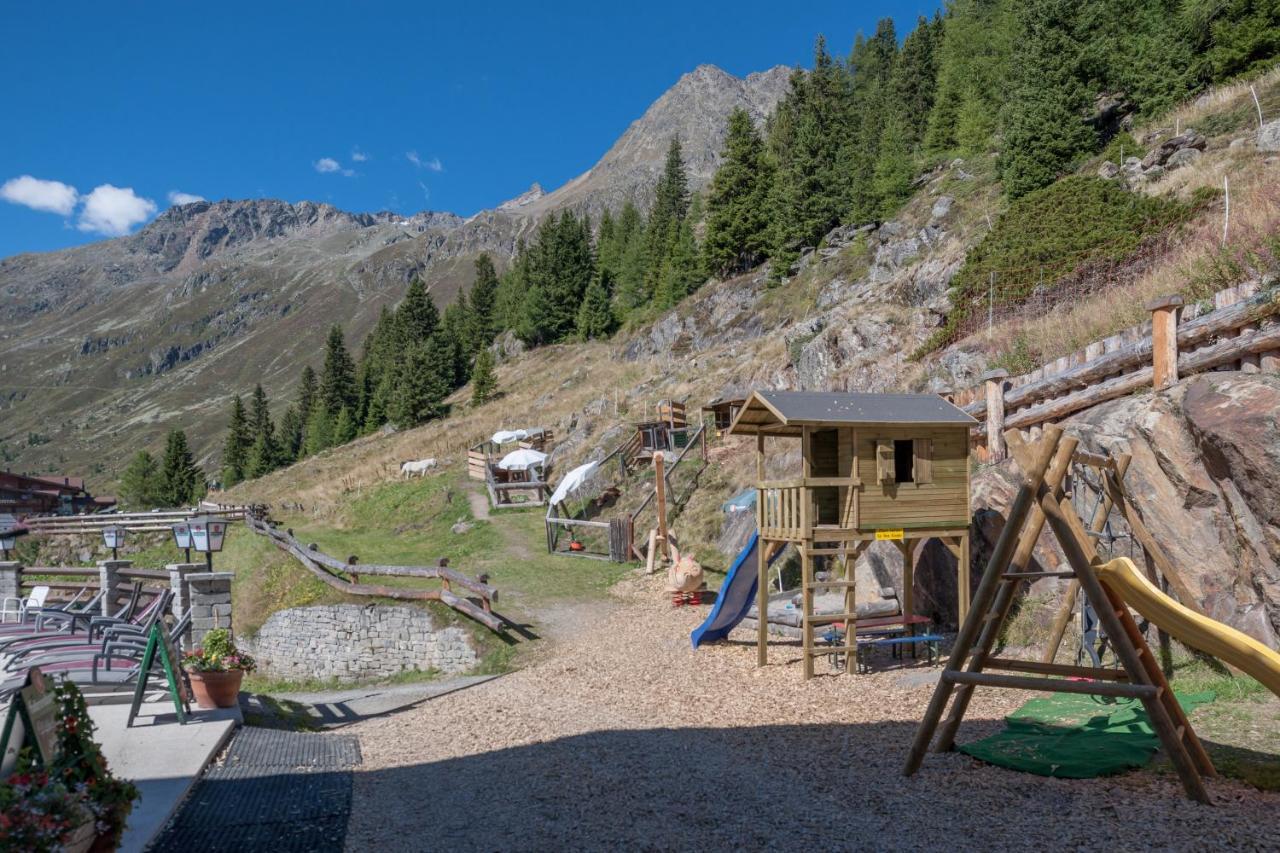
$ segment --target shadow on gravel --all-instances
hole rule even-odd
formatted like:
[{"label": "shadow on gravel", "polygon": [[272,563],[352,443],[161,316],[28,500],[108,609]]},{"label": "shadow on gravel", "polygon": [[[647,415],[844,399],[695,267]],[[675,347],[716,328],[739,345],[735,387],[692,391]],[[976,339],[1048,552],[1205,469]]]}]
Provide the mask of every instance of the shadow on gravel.
[{"label": "shadow on gravel", "polygon": [[[1122,848],[1168,843],[1183,849],[1213,849],[1226,836],[1245,846],[1268,847],[1280,839],[1275,822],[1258,820],[1259,811],[1280,805],[1276,796],[1232,788],[1213,809],[1186,801],[1175,778],[1142,772],[1105,780],[1052,780],[991,767],[959,754],[929,755],[921,772],[907,779],[900,772],[917,725],[914,720],[870,724],[603,731],[431,763],[356,772],[356,796],[348,837],[349,850],[800,849],[1001,849]],[[962,743],[985,736],[1003,727],[1000,720],[977,720],[962,729]],[[725,713],[740,717],[739,697],[725,696]]]}]

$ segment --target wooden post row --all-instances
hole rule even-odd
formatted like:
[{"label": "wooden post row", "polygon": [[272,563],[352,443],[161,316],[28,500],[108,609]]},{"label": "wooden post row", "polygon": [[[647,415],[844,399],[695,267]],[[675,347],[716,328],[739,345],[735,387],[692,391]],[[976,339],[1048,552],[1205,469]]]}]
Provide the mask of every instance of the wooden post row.
[{"label": "wooden post row", "polygon": [[999,462],[1005,458],[1005,450],[1003,438],[1004,428],[1004,389],[1009,372],[1002,370],[997,370],[986,374],[983,378],[986,393],[987,445],[990,462]]}]

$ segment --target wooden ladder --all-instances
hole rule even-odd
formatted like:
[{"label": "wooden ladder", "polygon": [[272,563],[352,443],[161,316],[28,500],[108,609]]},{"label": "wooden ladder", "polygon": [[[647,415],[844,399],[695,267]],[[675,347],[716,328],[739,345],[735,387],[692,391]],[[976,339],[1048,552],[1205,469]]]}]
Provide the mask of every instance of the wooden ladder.
[{"label": "wooden ladder", "polygon": [[[1189,797],[1205,804],[1210,802],[1202,777],[1216,775],[1212,764],[1123,600],[1099,581],[1094,568],[1100,563],[1095,547],[1062,487],[1078,443],[1056,427],[1046,427],[1040,443],[1028,447],[1017,430],[1009,430],[1004,436],[1025,478],[1008,510],[1007,519],[926,712],[910,750],[903,774],[910,775],[918,770],[937,733],[936,751],[951,750],[975,686],[1128,697],[1142,701],[1152,724]],[[992,653],[1022,581],[1047,576],[1072,577],[1092,603],[1122,665],[1124,672],[1043,662],[991,658]],[[1051,527],[1071,567],[1071,572],[1027,572],[1037,540],[1046,522]],[[1091,526],[1100,530],[1107,517],[1096,513]],[[1097,681],[1069,681],[1049,676],[1083,677]],[[985,672],[989,668],[1024,674],[1009,675]],[[950,702],[950,714],[942,719]]]},{"label": "wooden ladder", "polygon": [[[868,545],[865,541],[856,543],[851,554],[846,541],[840,552],[843,568],[843,578],[839,580],[816,581],[813,572],[814,556],[812,546],[806,543],[800,545],[802,565],[802,604],[803,670],[806,681],[814,676],[814,658],[826,655],[845,654],[845,674],[855,672],[857,664],[856,623],[856,597],[855,562]],[[843,612],[820,614],[814,613],[814,595],[818,588],[842,588],[844,592]],[[836,623],[845,623],[844,645],[818,647],[815,641],[815,628]]]}]

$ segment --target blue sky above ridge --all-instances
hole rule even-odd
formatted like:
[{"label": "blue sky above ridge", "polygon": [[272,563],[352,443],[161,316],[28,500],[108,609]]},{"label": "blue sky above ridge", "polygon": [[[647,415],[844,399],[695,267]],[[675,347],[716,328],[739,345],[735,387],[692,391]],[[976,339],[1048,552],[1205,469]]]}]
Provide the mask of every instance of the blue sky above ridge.
[{"label": "blue sky above ridge", "polygon": [[814,36],[823,32],[833,50],[846,53],[859,30],[870,33],[880,17],[893,16],[902,36],[935,2],[812,2],[781,7],[767,2],[689,4],[658,1],[627,9],[586,2],[457,4],[446,7],[382,3],[69,3],[9,5],[0,15],[6,46],[0,54],[0,99],[7,132],[0,136],[0,256],[51,250],[136,231],[168,205],[186,200],[264,197],[327,202],[351,211],[449,210],[466,216],[520,194],[535,180],[550,190],[590,167],[643,111],[682,74],[708,62],[739,76],[780,64],[808,65]]}]

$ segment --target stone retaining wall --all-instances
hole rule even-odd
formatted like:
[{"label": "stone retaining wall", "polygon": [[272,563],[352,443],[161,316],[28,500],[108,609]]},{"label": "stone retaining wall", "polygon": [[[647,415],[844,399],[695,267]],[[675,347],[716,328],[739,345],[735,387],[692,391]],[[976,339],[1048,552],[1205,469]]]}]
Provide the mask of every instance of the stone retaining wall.
[{"label": "stone retaining wall", "polygon": [[288,609],[272,614],[254,637],[241,639],[245,648],[257,658],[262,674],[288,680],[332,680],[354,682],[390,677],[406,671],[435,669],[448,675],[471,670],[480,660],[465,629],[458,627],[438,627],[429,611],[411,606],[342,604]]}]

